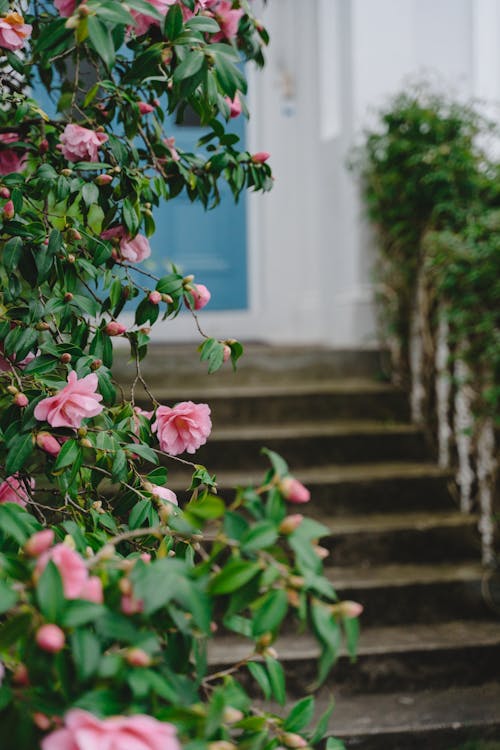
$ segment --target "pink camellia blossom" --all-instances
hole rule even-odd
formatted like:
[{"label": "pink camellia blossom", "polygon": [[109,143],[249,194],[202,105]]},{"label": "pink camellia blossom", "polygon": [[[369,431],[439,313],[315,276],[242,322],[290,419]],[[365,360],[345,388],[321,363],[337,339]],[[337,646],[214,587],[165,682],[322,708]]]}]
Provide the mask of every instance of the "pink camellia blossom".
[{"label": "pink camellia blossom", "polygon": [[108,185],[113,181],[113,177],[111,174],[105,173],[97,176],[94,181],[98,186],[104,186]]},{"label": "pink camellia blossom", "polygon": [[[189,290],[191,292],[194,302],[194,309],[199,310],[203,308],[207,305],[211,298],[211,293],[205,285],[201,284],[192,284]],[[186,298],[186,303],[189,307],[191,302],[190,298]]]},{"label": "pink camellia blossom", "polygon": [[233,9],[232,0],[206,0],[204,8],[212,10],[214,16],[220,27],[221,31],[213,36],[213,41],[219,41],[224,38],[230,40],[234,39],[237,34],[240,20],[244,13],[243,9]]},{"label": "pink camellia blossom", "polygon": [[230,113],[230,118],[235,118],[241,115],[242,109],[242,105],[237,92],[232,100],[226,95],[225,100],[229,107]]},{"label": "pink camellia blossom", "polygon": [[293,477],[288,476],[282,479],[279,484],[279,488],[286,500],[293,503],[307,503],[310,499],[310,492],[303,484]]},{"label": "pink camellia blossom", "polygon": [[[0,503],[4,503],[9,502],[17,504],[22,507],[26,506],[29,496],[25,483],[21,482],[17,473],[6,478],[0,485]],[[28,483],[31,489],[34,489],[35,484],[33,479],[30,479]]]},{"label": "pink camellia blossom", "polygon": [[129,616],[143,612],[144,606],[143,601],[135,598],[132,594],[124,594],[121,599],[121,605],[120,603],[121,610],[125,615]]},{"label": "pink camellia blossom", "polygon": [[126,332],[127,329],[126,326],[116,321],[110,321],[106,326],[104,330],[110,336],[117,336],[121,335]]},{"label": "pink camellia blossom", "polygon": [[258,152],[254,154],[253,154],[251,158],[252,162],[258,164],[262,164],[266,162],[270,157],[270,153],[266,152]]},{"label": "pink camellia blossom", "polygon": [[227,362],[230,359],[232,351],[229,345],[224,345],[223,350],[223,362]]},{"label": "pink camellia blossom", "polygon": [[196,404],[190,401],[177,403],[173,408],[166,406],[160,406],[156,411],[156,421],[152,424],[151,428],[157,435],[161,450],[172,455],[178,455],[186,451],[192,454],[202,445],[206,443],[212,427],[210,416],[210,407],[206,404]]},{"label": "pink camellia blossom", "polygon": [[34,533],[28,540],[24,546],[25,553],[31,557],[37,557],[47,551],[53,544],[55,536],[53,529],[44,529],[44,530]]},{"label": "pink camellia blossom", "polygon": [[41,750],[182,750],[177,738],[176,728],[171,724],[143,714],[138,714],[130,716],[115,716],[101,719],[82,709],[72,708],[65,714],[63,727],[55,730],[41,741]]},{"label": "pink camellia blossom", "polygon": [[[135,23],[132,29],[137,36],[140,36],[147,32],[150,26],[160,26],[160,20],[154,17],[144,13],[136,11],[132,11],[132,15]],[[151,6],[157,10],[164,17],[168,11],[169,7],[177,2],[177,0],[147,0]]]},{"label": "pink camellia blossom", "polygon": [[96,603],[103,603],[102,583],[97,576],[90,576],[84,561],[78,553],[66,545],[61,543],[54,546],[40,555],[36,567],[36,573],[40,576],[49,561],[53,561],[61,576],[64,594],[67,599],[83,599]]},{"label": "pink camellia blossom", "polygon": [[63,649],[65,644],[65,635],[61,628],[54,624],[45,624],[38,629],[35,635],[35,640],[37,644],[41,649],[50,653],[57,653]]},{"label": "pink camellia blossom", "polygon": [[26,39],[31,36],[32,26],[24,23],[23,17],[18,12],[10,12],[0,19],[0,47],[11,51],[15,51],[22,48]]},{"label": "pink camellia blossom", "polygon": [[172,135],[172,137],[168,137],[163,140],[170,152],[171,157],[173,161],[180,161],[180,156],[175,147],[175,139]]},{"label": "pink camellia blossom", "polygon": [[134,262],[141,262],[150,256],[151,250],[148,239],[144,236],[139,234],[132,238],[127,232],[125,228],[121,224],[101,232],[101,238],[105,240],[111,240],[115,238],[119,240],[118,247],[121,258]]},{"label": "pink camellia blossom", "polygon": [[176,494],[171,490],[165,487],[153,485],[151,491],[152,495],[167,501],[177,506],[178,506],[178,502]]},{"label": "pink camellia blossom", "polygon": [[12,200],[8,200],[4,205],[2,209],[2,214],[3,218],[9,220],[13,218],[15,214],[15,210],[13,201]]},{"label": "pink camellia blossom", "polygon": [[158,304],[162,301],[162,297],[161,293],[155,290],[155,291],[150,292],[148,296],[148,300],[153,304],[157,305]]},{"label": "pink camellia blossom", "polygon": [[[2,148],[0,150],[0,174],[1,176],[16,172],[21,172],[25,163],[25,154],[17,152],[14,149]],[[0,147],[4,144],[9,144],[20,140],[18,135],[14,132],[0,133]],[[1,197],[10,197],[10,194]]]},{"label": "pink camellia blossom", "polygon": [[76,0],[54,0],[54,5],[59,12],[61,16],[66,18],[72,16],[76,8]]},{"label": "pink camellia blossom", "polygon": [[68,124],[60,137],[61,145],[62,143],[61,151],[64,157],[69,160],[74,162],[79,161],[97,162],[99,158],[98,153],[98,149],[108,140],[108,136],[102,132],[96,132],[90,129],[74,124]]},{"label": "pink camellia blossom", "polygon": [[37,420],[46,421],[53,427],[63,427],[80,428],[83,419],[96,416],[105,408],[98,402],[102,401],[102,396],[96,392],[98,384],[97,374],[92,373],[78,380],[75,370],[68,373],[68,383],[54,396],[46,398],[39,402],[34,411],[34,415]]},{"label": "pink camellia blossom", "polygon": [[42,431],[37,434],[36,439],[36,445],[47,453],[52,456],[57,456],[61,449],[61,445],[57,439],[52,435],[46,431]]},{"label": "pink camellia blossom", "polygon": [[141,115],[145,115],[150,113],[154,110],[154,106],[148,103],[143,101],[139,101],[138,104],[139,111]]}]

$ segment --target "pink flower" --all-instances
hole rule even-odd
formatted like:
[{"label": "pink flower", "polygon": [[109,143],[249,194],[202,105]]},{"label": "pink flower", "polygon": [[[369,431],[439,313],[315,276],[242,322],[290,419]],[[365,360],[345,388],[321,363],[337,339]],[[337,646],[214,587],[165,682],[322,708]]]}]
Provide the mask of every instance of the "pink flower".
[{"label": "pink flower", "polygon": [[127,594],[122,596],[121,601],[121,610],[125,615],[129,616],[143,612],[143,601],[137,599],[132,595]]},{"label": "pink flower", "polygon": [[150,292],[149,296],[148,294],[148,299],[151,303],[156,305],[160,303],[162,299],[162,297],[161,293],[155,290],[155,291]]},{"label": "pink flower", "polygon": [[32,30],[32,26],[24,23],[23,17],[18,12],[10,12],[0,19],[0,47],[11,51],[15,51],[22,48],[26,39],[30,37]]},{"label": "pink flower", "polygon": [[181,750],[175,727],[171,724],[143,714],[138,714],[130,716],[116,716],[100,719],[88,712],[80,709],[70,709],[64,717],[64,727],[55,730],[41,741],[41,750]]},{"label": "pink flower", "polygon": [[[18,474],[14,474],[6,478],[0,485],[0,503],[11,502],[19,505],[23,507],[26,506],[29,496],[28,492],[24,483],[19,480]],[[28,483],[31,489],[34,489],[35,484],[33,479],[30,479]]]},{"label": "pink flower", "polygon": [[171,157],[173,161],[180,161],[180,156],[175,147],[175,137],[168,137],[164,139],[165,146],[166,145],[170,152]]},{"label": "pink flower", "polygon": [[9,220],[13,218],[15,214],[15,210],[14,205],[12,200],[8,200],[4,205],[2,211],[3,218]]},{"label": "pink flower", "polygon": [[225,100],[229,107],[230,111],[230,118],[235,118],[239,116],[242,111],[242,105],[237,92],[232,100],[226,95]]},{"label": "pink flower", "polygon": [[244,12],[242,9],[232,9],[232,0],[206,0],[205,7],[212,10],[222,31],[213,36],[213,41],[219,41],[225,38],[231,41],[237,34],[240,20]]},{"label": "pink flower", "polygon": [[286,500],[293,503],[304,503],[310,501],[310,492],[305,486],[296,479],[292,477],[284,477],[279,484],[279,488]]},{"label": "pink flower", "polygon": [[42,431],[37,434],[36,441],[37,446],[49,454],[53,456],[57,456],[61,449],[61,445],[55,437],[48,432]]},{"label": "pink flower", "polygon": [[25,545],[24,550],[26,554],[32,557],[37,557],[48,550],[53,544],[55,535],[53,529],[45,529],[32,535]]},{"label": "pink flower", "polygon": [[139,101],[138,104],[139,111],[141,115],[145,115],[150,113],[154,110],[154,106],[148,103],[143,101]]},{"label": "pink flower", "polygon": [[[25,153],[19,153],[13,149],[7,149],[1,148],[0,153],[0,175],[6,175],[15,172],[21,172],[25,162]],[[15,133],[2,133],[0,136],[0,145],[12,143],[19,140],[19,136]]]},{"label": "pink flower", "polygon": [[[192,284],[189,290],[193,296],[194,302],[194,309],[197,310],[204,308],[209,302],[211,297],[211,293],[205,285],[201,284]],[[187,302],[188,308],[190,305],[190,301],[188,297]]]},{"label": "pink flower", "polygon": [[279,532],[286,535],[290,534],[298,528],[302,522],[304,518],[302,514],[293,514],[285,517],[281,523],[279,527]]},{"label": "pink flower", "polygon": [[178,506],[178,502],[176,494],[171,490],[165,487],[153,485],[151,491],[152,495],[162,499],[166,500],[175,505]]},{"label": "pink flower", "polygon": [[70,16],[74,13],[76,6],[76,0],[54,0],[54,5],[59,12],[61,16],[66,18]]},{"label": "pink flower", "polygon": [[188,401],[179,403],[172,408],[165,406],[160,406],[156,411],[156,420],[152,425],[152,431],[156,432],[161,450],[174,455],[178,455],[185,451],[192,454],[202,445],[206,443],[212,427],[210,416],[210,407],[206,404],[198,404]]},{"label": "pink flower", "polygon": [[99,603],[103,602],[102,583],[98,577],[91,577],[83,560],[79,554],[64,544],[58,544],[42,553],[37,562],[36,569],[37,574],[41,575],[49,561],[53,561],[61,576],[64,594],[67,599],[85,599],[92,602]]},{"label": "pink flower", "polygon": [[61,150],[64,157],[72,162],[83,161],[97,162],[99,158],[98,153],[100,146],[108,140],[108,136],[104,133],[91,130],[75,124],[68,124],[60,137],[62,146]]},{"label": "pink flower", "polygon": [[37,420],[46,421],[53,427],[66,427],[79,428],[83,419],[93,417],[99,414],[104,408],[100,403],[102,396],[96,392],[98,381],[97,375],[92,373],[78,380],[75,370],[68,373],[68,383],[54,396],[43,399],[35,408],[34,415]]},{"label": "pink flower", "polygon": [[112,321],[107,324],[105,328],[105,332],[110,336],[118,336],[123,334],[127,330],[126,326],[116,321]]},{"label": "pink flower", "polygon": [[52,653],[57,653],[63,649],[65,644],[65,635],[61,628],[53,624],[45,624],[38,629],[35,636],[35,640],[38,646],[43,650]]},{"label": "pink flower", "polygon": [[[156,18],[137,11],[132,11],[135,23],[133,30],[137,36],[141,36],[142,34],[146,33],[150,26],[160,26],[160,21]],[[165,16],[170,6],[176,3],[177,0],[147,0],[153,8],[154,8],[163,16]]]},{"label": "pink flower", "polygon": [[266,152],[258,152],[254,154],[253,154],[251,158],[252,163],[261,164],[267,161],[270,157],[270,153]]},{"label": "pink flower", "polygon": [[148,240],[145,236],[138,234],[133,238],[127,234],[125,227],[118,225],[102,232],[101,238],[107,240],[116,238],[120,241],[118,245],[121,258],[134,262],[141,262],[150,256],[151,250]]},{"label": "pink flower", "polygon": [[16,405],[21,408],[25,408],[28,405],[29,401],[27,397],[24,393],[18,392],[14,397],[13,401],[15,405]]}]

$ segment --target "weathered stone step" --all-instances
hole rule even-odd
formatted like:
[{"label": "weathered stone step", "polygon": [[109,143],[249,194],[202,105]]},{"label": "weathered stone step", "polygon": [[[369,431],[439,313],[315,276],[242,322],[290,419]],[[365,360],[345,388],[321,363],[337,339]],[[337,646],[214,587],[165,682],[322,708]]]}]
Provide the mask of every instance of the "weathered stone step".
[{"label": "weathered stone step", "polygon": [[[362,629],[355,663],[351,662],[344,648],[330,676],[320,690],[319,697],[333,691],[335,697],[352,694],[449,687],[460,685],[469,686],[497,678],[500,667],[500,622],[496,621],[455,621],[432,624],[420,624]],[[307,689],[313,688],[317,675],[317,663],[321,651],[312,636],[283,636],[274,644],[285,670],[289,699],[302,697]],[[229,664],[242,660],[249,655],[248,641],[227,637],[216,640],[209,650],[209,658],[214,670],[222,669]],[[245,669],[241,669],[238,677],[258,696],[259,691]]]},{"label": "weathered stone step", "polygon": [[[486,745],[474,744],[475,741],[500,740],[500,685],[497,680],[478,686],[395,693],[338,698],[329,726],[329,733],[344,740],[348,748],[355,750],[444,750],[458,750],[466,741],[471,743],[465,750],[494,750]],[[327,707],[328,703],[325,699],[318,702],[317,710],[318,714]]]},{"label": "weathered stone step", "polygon": [[[390,385],[370,380],[350,379],[324,382],[276,383],[243,386],[237,381],[220,386],[195,389],[184,388],[156,388],[154,394],[158,401],[169,405],[186,400],[208,403],[211,409],[214,427],[227,425],[245,425],[251,422],[280,423],[290,423],[306,420],[324,421],[336,419],[364,418],[409,421],[408,396]],[[136,398],[138,405],[146,409],[150,408],[150,399],[145,394]]]},{"label": "weathered stone step", "polygon": [[[394,463],[381,462],[373,464],[328,465],[304,467],[297,470],[291,466],[294,475],[311,490],[311,502],[301,507],[301,511],[310,514],[327,513],[330,518],[336,518],[343,515],[414,511],[430,511],[452,509],[453,505],[448,492],[448,484],[452,474],[431,463],[404,462]],[[219,492],[226,498],[233,499],[235,487],[257,486],[262,481],[266,466],[262,470],[218,471]],[[169,462],[169,484],[182,498],[182,490],[190,484],[190,471],[175,462]]]},{"label": "weathered stone step", "polygon": [[300,423],[283,426],[261,425],[220,429],[213,432],[208,443],[197,451],[196,462],[204,464],[216,472],[222,469],[239,469],[266,466],[267,462],[260,452],[262,445],[282,455],[295,470],[312,465],[318,466],[334,463],[358,463],[362,461],[368,463],[391,460],[417,461],[428,458],[429,452],[423,433],[413,425],[354,420],[320,423]]},{"label": "weathered stone step", "polygon": [[327,565],[360,565],[390,563],[448,562],[480,559],[480,543],[477,528],[478,519],[475,515],[456,512],[436,512],[430,513],[415,512],[346,517],[334,519],[318,517],[321,521],[331,529],[331,534],[322,538],[321,545],[330,550],[330,556],[325,561]]},{"label": "weathered stone step", "polygon": [[395,564],[326,568],[327,574],[341,599],[352,599],[360,602],[364,605],[363,620],[364,625],[392,625],[412,623],[434,623],[445,620],[458,619],[482,619],[491,617],[491,613],[482,596],[482,582],[487,571],[478,563],[465,562],[460,564],[447,563],[433,564]]}]

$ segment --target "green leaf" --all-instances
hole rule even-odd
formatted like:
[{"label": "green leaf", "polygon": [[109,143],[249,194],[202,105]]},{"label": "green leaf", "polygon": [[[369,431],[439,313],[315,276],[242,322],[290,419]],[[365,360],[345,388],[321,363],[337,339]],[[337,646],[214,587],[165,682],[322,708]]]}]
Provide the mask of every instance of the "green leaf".
[{"label": "green leaf", "polygon": [[102,226],[104,218],[104,212],[102,208],[98,204],[94,204],[89,207],[87,217],[87,221],[88,225],[96,235],[100,234],[102,230]]},{"label": "green leaf", "polygon": [[50,255],[54,255],[59,252],[62,246],[63,242],[62,236],[60,230],[54,229],[50,232],[48,245],[47,250]]},{"label": "green leaf", "polygon": [[328,737],[326,744],[326,750],[346,750],[345,744],[339,739],[332,737]]},{"label": "green leaf", "polygon": [[13,441],[10,446],[5,465],[5,472],[7,476],[11,476],[20,470],[24,465],[30,456],[33,450],[33,442],[32,433],[22,435],[18,435]]},{"label": "green leaf", "polygon": [[225,509],[225,505],[222,499],[217,496],[209,494],[205,494],[199,499],[190,501],[185,508],[185,512],[188,516],[193,516],[195,520],[195,524],[199,520],[205,520],[218,518],[224,515]]},{"label": "green leaf", "polygon": [[9,503],[0,503],[0,529],[6,535],[13,538],[20,546],[24,545],[31,535],[42,528],[39,522],[29,513],[17,504]]},{"label": "green leaf", "polygon": [[112,481],[117,482],[125,478],[126,478],[128,466],[126,453],[122,449],[118,449],[115,454],[113,461],[112,468]]},{"label": "green leaf", "polygon": [[52,623],[58,623],[65,606],[65,600],[62,580],[59,570],[53,562],[49,560],[38,581],[36,588],[36,595],[39,607],[42,613],[47,620]]},{"label": "green leaf", "polygon": [[333,700],[331,700],[328,706],[321,716],[316,725],[315,730],[309,742],[310,747],[323,740],[328,728],[329,722],[334,709],[335,704]]},{"label": "green leaf", "polygon": [[265,668],[261,663],[251,661],[247,663],[247,667],[251,675],[255,679],[262,691],[266,700],[270,699],[272,694],[272,690],[269,678]]},{"label": "green leaf", "polygon": [[9,273],[13,271],[17,268],[20,259],[23,246],[23,240],[19,237],[13,237],[5,243],[3,250],[3,264]]},{"label": "green leaf", "polygon": [[264,447],[260,452],[268,457],[274,470],[278,476],[283,477],[289,474],[289,470],[288,465],[280,455],[273,451]]},{"label": "green leaf", "polygon": [[259,600],[258,607],[253,619],[253,635],[258,636],[277,629],[287,614],[288,608],[288,600],[286,592],[282,589],[276,589],[269,592]]},{"label": "green leaf", "polygon": [[89,37],[95,50],[104,62],[108,68],[113,68],[116,53],[112,36],[108,27],[104,24],[94,15],[89,15],[87,18]]},{"label": "green leaf", "polygon": [[6,650],[8,648],[13,644],[26,638],[27,634],[30,633],[32,625],[32,616],[30,612],[20,614],[12,618],[6,620],[0,627],[0,651]]},{"label": "green leaf", "polygon": [[137,502],[132,509],[129,516],[129,526],[131,530],[133,530],[141,527],[148,518],[151,507],[151,501],[147,499],[142,499]]},{"label": "green leaf", "polygon": [[351,617],[349,618],[344,618],[342,621],[343,628],[346,636],[346,642],[348,653],[353,659],[356,655],[357,646],[360,632],[359,619],[356,617]]},{"label": "green leaf", "polygon": [[139,219],[136,211],[131,201],[126,197],[123,202],[122,212],[123,214],[123,221],[126,228],[131,236],[135,236],[137,234],[139,227]]},{"label": "green leaf", "polygon": [[271,546],[276,540],[278,536],[276,525],[271,521],[264,520],[256,523],[248,529],[246,533],[240,539],[241,548],[246,552],[256,551]]},{"label": "green leaf", "polygon": [[205,57],[203,52],[196,50],[188,53],[184,59],[176,69],[173,76],[174,83],[177,83],[193,76],[201,69],[205,61]]},{"label": "green leaf", "polygon": [[13,607],[14,607],[17,602],[18,598],[17,592],[12,589],[10,585],[0,579],[0,614],[3,614]]},{"label": "green leaf", "polygon": [[63,444],[61,450],[57,456],[53,470],[55,472],[65,468],[76,463],[77,458],[81,457],[81,449],[76,439],[70,439]]},{"label": "green leaf", "polygon": [[97,185],[91,182],[84,184],[81,191],[84,202],[89,207],[94,203],[98,203],[99,197],[99,190]]},{"label": "green leaf", "polygon": [[181,33],[183,26],[183,22],[182,11],[179,5],[176,4],[171,6],[165,18],[165,23],[164,28],[166,37],[172,42]]},{"label": "green leaf", "polygon": [[96,621],[106,612],[106,608],[102,605],[84,600],[75,599],[67,602],[66,608],[61,618],[61,625],[69,628],[82,626]]},{"label": "green leaf", "polygon": [[252,563],[237,559],[229,562],[225,566],[212,580],[210,586],[210,590],[212,594],[225,594],[233,592],[246,584],[262,571],[259,563]]},{"label": "green leaf", "polygon": [[70,644],[73,657],[77,670],[79,680],[85,681],[95,673],[100,665],[101,653],[101,649],[99,639],[89,629],[77,629],[71,636]]},{"label": "green leaf", "polygon": [[284,730],[288,732],[299,732],[305,728],[313,719],[315,708],[315,701],[313,696],[309,696],[297,702],[290,712],[283,725]]},{"label": "green leaf", "polygon": [[199,15],[200,16],[195,16],[188,20],[185,27],[198,32],[214,34],[220,32],[220,27],[215,19]]},{"label": "green leaf", "polygon": [[156,464],[159,462],[158,457],[155,451],[150,447],[144,444],[140,443],[129,443],[122,446],[128,452],[132,454],[136,454],[145,460],[151,463]]},{"label": "green leaf", "polygon": [[283,668],[280,662],[268,655],[265,655],[265,661],[266,665],[272,692],[272,695],[280,705],[284,705],[286,701],[285,681]]}]

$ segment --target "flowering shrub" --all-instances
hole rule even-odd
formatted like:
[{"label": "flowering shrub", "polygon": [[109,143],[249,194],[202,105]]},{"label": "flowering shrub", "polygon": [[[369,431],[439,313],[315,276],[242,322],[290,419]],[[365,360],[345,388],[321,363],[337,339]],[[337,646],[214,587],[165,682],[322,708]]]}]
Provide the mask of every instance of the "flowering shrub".
[{"label": "flowering shrub", "polygon": [[[271,467],[258,488],[239,488],[230,506],[218,493],[213,475],[196,463],[183,508],[168,484],[168,465],[206,442],[212,427],[207,404],[160,405],[145,383],[140,367],[149,343],[149,326],[184,309],[194,316],[209,300],[209,289],[175,269],[159,278],[138,265],[154,251],[154,207],[183,193],[207,207],[217,205],[222,180],[237,198],[244,189],[268,190],[272,183],[267,153],[239,151],[237,137],[227,131],[227,122],[244,111],[245,79],[239,66],[242,58],[260,63],[267,35],[245,0],[57,0],[35,4],[25,16],[0,0],[0,283],[0,723],[3,748],[21,750],[176,750],[180,747],[228,750],[235,745],[254,750],[315,745],[325,734],[327,715],[307,733],[314,711],[313,698],[306,698],[279,718],[253,702],[257,695],[283,704],[286,700],[284,671],[272,646],[285,620],[311,626],[322,650],[318,681],[325,679],[335,659],[342,631],[346,631],[351,652],[355,645],[357,604],[339,601],[322,571],[323,550],[316,541],[327,529],[299,514],[288,515],[286,502],[303,503],[310,498],[279,456],[268,452]],[[222,671],[210,665],[206,649],[219,630],[239,635],[248,643],[248,657]],[[180,151],[168,131],[173,116],[181,120],[189,105],[207,131],[201,141],[205,155]],[[115,337],[126,338],[137,373],[128,399],[117,389],[111,373]],[[243,353],[239,342],[205,337],[200,353],[211,373]],[[46,86],[58,115],[44,112],[31,94],[33,85]],[[135,405],[136,384],[144,384],[152,402],[148,412]],[[129,301],[135,300],[135,324],[128,328],[118,318]]]}]

